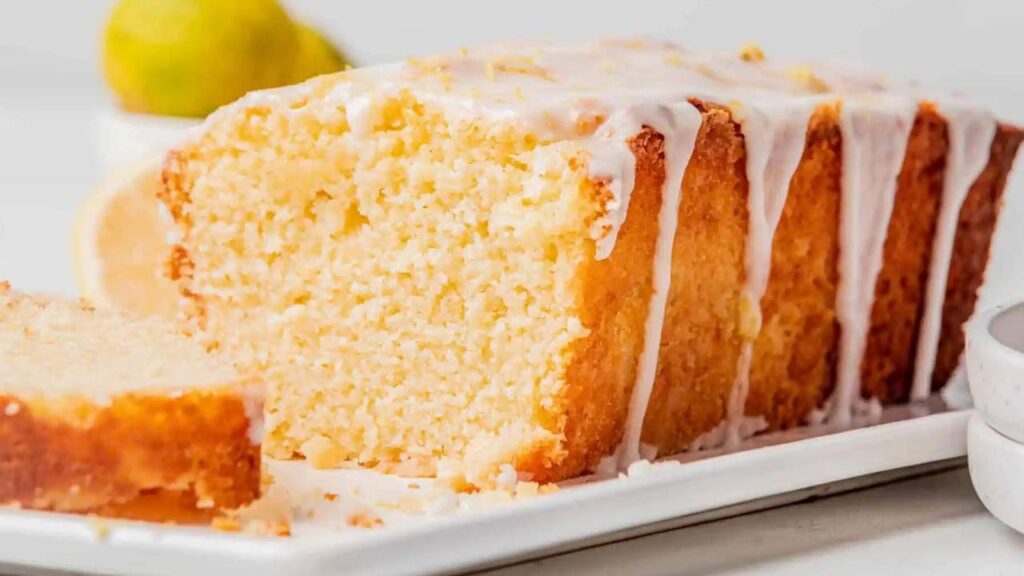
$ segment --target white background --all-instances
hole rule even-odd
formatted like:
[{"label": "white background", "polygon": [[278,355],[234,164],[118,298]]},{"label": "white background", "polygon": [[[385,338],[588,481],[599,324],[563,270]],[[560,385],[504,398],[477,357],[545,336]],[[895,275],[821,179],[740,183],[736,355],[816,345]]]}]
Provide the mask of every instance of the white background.
[{"label": "white background", "polygon": [[[847,60],[881,67],[894,76],[918,79],[932,86],[961,90],[992,107],[1001,118],[1024,124],[1024,2],[1013,0],[859,0],[689,1],[621,0],[616,2],[551,0],[507,0],[503,2],[363,0],[356,2],[321,0],[288,0],[290,10],[325,29],[359,63],[371,63],[474,44],[524,38],[583,39],[611,35],[653,35],[693,47],[731,50],[755,40],[770,57]],[[27,290],[72,291],[69,232],[75,208],[100,175],[95,159],[95,111],[109,101],[97,72],[99,37],[110,2],[103,0],[0,0],[0,276]],[[1024,177],[1013,181],[997,244],[996,268],[984,299],[990,303],[1024,295],[1024,260],[1017,253],[1024,244]]]}]

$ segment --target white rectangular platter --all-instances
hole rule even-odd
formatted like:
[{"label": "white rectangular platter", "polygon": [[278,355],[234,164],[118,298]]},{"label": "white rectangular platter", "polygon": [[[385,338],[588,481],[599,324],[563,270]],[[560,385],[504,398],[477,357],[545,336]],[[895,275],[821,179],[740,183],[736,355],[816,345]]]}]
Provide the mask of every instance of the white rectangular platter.
[{"label": "white rectangular platter", "polygon": [[325,575],[457,573],[685,525],[731,507],[738,513],[828,492],[833,484],[861,477],[860,485],[882,481],[918,466],[964,457],[967,411],[948,411],[913,417],[929,410],[926,406],[887,409],[880,425],[828,434],[800,432],[762,436],[743,451],[696,459],[691,455],[680,458],[682,465],[654,465],[640,474],[570,485],[552,494],[483,511],[437,517],[411,524],[340,533],[307,533],[285,539],[226,533],[198,527],[169,527],[143,523],[106,521],[100,530],[96,520],[66,515],[13,510],[0,511],[0,572],[38,574],[40,569],[118,575],[210,574],[255,576],[297,574]]}]

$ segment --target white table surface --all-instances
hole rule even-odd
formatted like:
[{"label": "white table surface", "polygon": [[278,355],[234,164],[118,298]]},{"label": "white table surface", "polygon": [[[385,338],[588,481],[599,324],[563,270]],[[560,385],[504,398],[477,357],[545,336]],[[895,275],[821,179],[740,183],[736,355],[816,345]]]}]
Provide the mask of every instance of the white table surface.
[{"label": "white table surface", "polygon": [[997,522],[982,506],[974,494],[966,469],[962,468],[864,490],[630,540],[493,571],[487,576],[600,575],[636,574],[651,575],[712,575],[717,576],[818,574],[841,575],[887,574],[914,575],[973,575],[977,576],[1021,574],[1024,569],[1024,537]]},{"label": "white table surface", "polygon": [[[1017,574],[1024,571],[1024,539],[989,516],[975,497],[965,470],[957,470],[812,502],[696,526],[493,571],[494,576],[518,576],[548,574],[866,574]],[[106,98],[95,77],[94,32],[102,18],[102,3],[19,3],[20,19],[7,9],[0,11],[0,31],[0,98],[0,279],[11,279],[21,289],[73,292],[68,240],[75,208],[100,175],[95,162],[93,120]],[[992,71],[971,71],[991,61],[984,35],[977,35],[974,43],[935,41],[935,46],[954,46],[957,55],[976,46],[978,54],[968,52],[971,62],[938,57],[930,69],[907,51],[894,52],[905,66],[925,71],[940,83],[970,84],[1005,114],[1020,113],[1019,100],[1009,96],[1024,92],[1024,82],[999,60]],[[1010,265],[1007,254],[1024,234],[1024,228],[1003,226],[1000,236],[998,280],[986,299],[1004,300],[1020,293],[1024,267]],[[850,54],[877,54],[862,47],[896,45],[905,31],[901,25],[879,31],[853,23],[843,28],[828,27]],[[950,26],[978,23],[961,17],[969,2],[950,2],[941,21]],[[688,2],[692,34],[700,35],[700,10],[722,3]],[[435,36],[464,44],[481,41],[459,34],[474,27],[459,27]],[[768,29],[756,37],[786,48],[787,31]],[[618,30],[611,15],[601,33],[661,33],[657,30]],[[984,25],[1017,29],[1011,18],[992,16]],[[51,10],[65,11],[73,6],[84,13],[54,20]],[[362,28],[377,39],[387,37],[360,23],[349,32],[357,37]],[[1011,201],[1008,210],[1016,216],[1024,212],[1024,202]],[[891,4],[906,7],[908,21],[917,18],[910,2]],[[324,9],[311,0],[297,3],[308,11]],[[552,37],[558,31],[532,30],[528,34]],[[972,18],[994,12],[971,8]],[[404,46],[393,51],[416,51]],[[802,10],[816,5],[804,2]]]}]

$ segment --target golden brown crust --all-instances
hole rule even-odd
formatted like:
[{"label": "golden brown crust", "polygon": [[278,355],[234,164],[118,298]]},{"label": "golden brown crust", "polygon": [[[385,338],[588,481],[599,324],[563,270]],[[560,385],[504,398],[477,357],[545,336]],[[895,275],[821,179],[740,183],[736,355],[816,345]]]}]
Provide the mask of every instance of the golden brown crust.
[{"label": "golden brown crust", "polygon": [[[657,377],[644,427],[644,441],[658,446],[664,454],[678,451],[723,420],[741,343],[737,330],[746,220],[746,180],[743,168],[744,146],[740,131],[724,108],[699,105],[705,118],[686,177],[673,259],[673,275]],[[773,247],[771,280],[762,302],[763,328],[754,349],[746,414],[765,417],[771,430],[801,425],[832,394],[840,330],[834,314],[838,275],[842,143],[837,108],[825,105],[811,119],[806,150],[794,177]],[[862,373],[865,396],[892,402],[908,398],[929,259],[931,242],[941,194],[947,144],[945,122],[931,104],[923,104],[917,116],[898,181],[894,211],[885,248]],[[1021,136],[1018,130],[1000,126],[989,165],[971,191],[961,215],[943,318],[943,336],[935,376],[945,383],[963,347],[961,326],[970,314],[983,275],[1003,187]],[[567,463],[542,475],[545,480],[564,478],[593,465],[616,446],[624,420],[622,390],[629,390],[636,373],[627,356],[618,356],[617,381],[593,361],[631,348],[612,343],[603,327],[586,340],[591,348],[579,355],[569,378],[574,395],[567,408],[576,412],[569,422],[584,422],[590,432],[572,436]],[[656,195],[664,172],[663,162],[646,162],[642,147],[636,149],[638,185],[643,179],[648,199]],[[629,294],[632,284],[600,275],[582,280],[592,290],[605,287],[612,294]],[[641,339],[645,306],[634,303],[630,322],[617,328]],[[659,204],[635,201],[635,217],[656,221]],[[634,278],[650,278],[650,270],[634,266]],[[624,228],[618,243],[630,242],[633,234]],[[645,241],[653,253],[654,234],[649,232]],[[651,258],[630,249],[631,258]],[[637,355],[643,343],[633,339]],[[611,422],[615,435],[606,433]],[[590,296],[587,303],[602,302]]]},{"label": "golden brown crust", "polygon": [[[740,349],[737,309],[743,274],[743,256],[747,223],[743,136],[724,107],[693,101],[704,116],[692,158],[684,178],[678,228],[673,253],[673,275],[659,361],[659,368],[644,428],[644,441],[658,446],[664,452],[680,451],[723,419]],[[629,211],[610,260],[590,264],[580,278],[584,293],[584,323],[592,334],[580,344],[567,376],[565,443],[567,458],[556,468],[539,471],[524,460],[517,461],[517,469],[530,472],[543,481],[569,477],[593,466],[616,447],[621,438],[644,335],[644,327],[651,291],[652,260],[658,230],[648,223],[657,221],[665,172],[662,137],[648,128],[632,141],[637,160],[636,185]]]},{"label": "golden brown crust", "polygon": [[165,158],[161,174],[162,185],[158,192],[159,198],[167,208],[172,217],[178,225],[185,224],[186,215],[184,208],[189,202],[188,186],[185,181],[185,160],[182,156],[182,152],[173,149]]},{"label": "golden brown crust", "polygon": [[747,230],[747,190],[744,141],[738,126],[725,107],[694,101],[704,117],[694,150],[684,176],[677,231],[674,239],[672,273],[659,358],[659,366],[644,426],[644,441],[657,446],[663,454],[685,450],[697,437],[715,427],[724,418],[735,377],[742,342],[738,332],[739,298],[744,276],[744,253]]},{"label": "golden brown crust", "polygon": [[250,442],[250,422],[243,397],[230,393],[189,392],[179,396],[126,395],[113,398],[107,406],[81,401],[37,401],[0,395],[0,502],[38,509],[73,512],[133,509],[127,504],[159,488],[189,496],[203,507],[230,509],[247,503],[259,495],[260,448]]},{"label": "golden brown crust", "polygon": [[925,104],[920,109],[909,138],[905,159],[899,175],[894,205],[883,253],[883,264],[876,284],[870,326],[861,368],[862,393],[865,398],[875,397],[883,402],[904,401],[908,398],[913,371],[918,334],[937,215],[940,202],[948,143],[946,124],[933,105]]},{"label": "golden brown crust", "polygon": [[804,154],[791,182],[788,198],[774,239],[770,280],[761,302],[763,323],[761,332],[755,341],[750,376],[750,389],[745,411],[748,416],[764,416],[772,430],[799,424],[828,397],[833,387],[838,329],[835,313],[835,305],[838,282],[838,228],[841,185],[841,136],[838,124],[838,109],[825,105],[814,112],[810,122]]},{"label": "golden brown crust", "polygon": [[646,129],[631,140],[631,146],[637,159],[637,179],[627,217],[620,230],[614,251],[608,259],[601,261],[591,259],[583,268],[578,279],[583,294],[582,323],[591,330],[591,335],[577,343],[566,376],[566,386],[557,408],[565,414],[561,430],[564,435],[565,459],[555,466],[536,455],[525,457],[516,462],[516,469],[531,473],[536,481],[545,482],[571,477],[593,468],[602,457],[612,452],[620,441],[637,368],[636,360],[643,348],[644,326],[652,291],[652,264],[658,230],[648,222],[656,221],[661,202],[661,188],[665,176],[663,137],[652,130]]},{"label": "golden brown crust", "polygon": [[932,380],[932,390],[938,390],[945,385],[957,367],[964,345],[963,325],[972,314],[989,259],[992,240],[1002,204],[1002,197],[1008,175],[1024,134],[1020,128],[1001,124],[992,143],[989,162],[972,186],[960,211],[944,301],[939,345]]}]

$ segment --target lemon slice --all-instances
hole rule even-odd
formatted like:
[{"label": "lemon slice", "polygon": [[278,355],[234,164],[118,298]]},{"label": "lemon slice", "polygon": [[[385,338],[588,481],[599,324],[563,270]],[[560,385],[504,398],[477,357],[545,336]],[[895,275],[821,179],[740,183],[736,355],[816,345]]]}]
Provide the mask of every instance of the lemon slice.
[{"label": "lemon slice", "polygon": [[171,318],[176,316],[178,291],[175,286],[163,273],[170,253],[168,239],[173,232],[173,223],[157,199],[163,155],[156,154],[114,173],[97,187],[80,209],[73,237],[73,253],[79,290],[84,297],[98,304],[115,307],[139,315],[156,315]]}]

